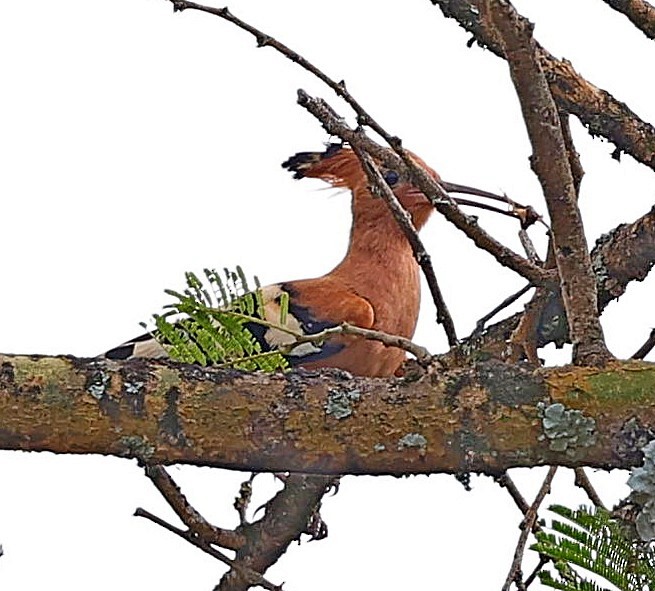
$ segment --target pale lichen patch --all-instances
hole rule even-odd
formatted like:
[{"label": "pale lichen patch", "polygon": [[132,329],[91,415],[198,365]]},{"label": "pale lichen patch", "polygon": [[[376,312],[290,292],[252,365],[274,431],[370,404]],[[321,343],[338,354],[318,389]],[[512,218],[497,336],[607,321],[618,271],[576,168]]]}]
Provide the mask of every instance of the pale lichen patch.
[{"label": "pale lichen patch", "polygon": [[595,420],[591,417],[585,417],[581,411],[573,409],[567,409],[562,403],[556,403],[546,406],[541,402],[538,406],[544,432],[540,440],[546,439],[550,440],[549,447],[552,451],[563,452],[570,456],[574,456],[578,448],[590,447],[595,444],[596,440],[595,432],[596,426]]}]

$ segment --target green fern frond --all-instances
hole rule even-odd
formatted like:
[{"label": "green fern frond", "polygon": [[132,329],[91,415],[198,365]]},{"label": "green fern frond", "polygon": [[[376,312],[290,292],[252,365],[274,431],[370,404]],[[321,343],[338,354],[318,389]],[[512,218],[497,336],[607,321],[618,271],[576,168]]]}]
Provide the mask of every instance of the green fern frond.
[{"label": "green fern frond", "polygon": [[[250,371],[259,370],[270,372],[288,369],[289,365],[282,353],[276,350],[263,351],[261,345],[247,327],[253,324],[266,324],[264,312],[264,300],[258,280],[255,278],[255,289],[251,291],[246,276],[240,266],[234,272],[225,268],[222,275],[212,269],[204,269],[204,280],[191,272],[185,274],[187,286],[182,293],[172,290],[165,291],[177,301],[166,306],[166,314],[153,316],[155,327],[154,336],[167,350],[171,358],[183,362],[204,365],[227,366]],[[279,324],[285,325],[288,308],[288,298],[286,304],[281,305]]]},{"label": "green fern frond", "polygon": [[554,505],[549,509],[568,522],[554,520],[551,527],[554,533],[540,532],[536,533],[537,541],[531,548],[553,560],[558,577],[554,577],[550,571],[543,570],[538,574],[543,585],[564,591],[610,591],[582,575],[573,567],[578,567],[603,579],[621,591],[655,591],[655,551],[653,547],[627,538],[624,534],[620,522],[604,509],[581,507],[576,511],[560,505]]}]

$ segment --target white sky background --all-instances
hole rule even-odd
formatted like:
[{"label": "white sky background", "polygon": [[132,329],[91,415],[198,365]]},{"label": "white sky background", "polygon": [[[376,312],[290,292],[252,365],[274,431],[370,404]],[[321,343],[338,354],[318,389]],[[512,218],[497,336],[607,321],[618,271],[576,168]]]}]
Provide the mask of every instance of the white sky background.
[{"label": "white sky background", "polygon": [[[325,97],[345,115],[349,112],[321,84],[270,49],[256,49],[253,38],[215,17],[190,11],[176,15],[165,0],[87,0],[11,2],[3,0],[0,21],[0,303],[0,352],[93,355],[139,333],[138,324],[168,301],[162,289],[182,287],[184,271],[239,264],[266,283],[319,275],[329,270],[344,254],[349,228],[349,196],[319,189],[318,181],[294,182],[279,164],[296,151],[317,150],[328,139],[318,123],[295,103],[297,87]],[[231,11],[291,46],[348,87],[373,116],[450,181],[504,192],[545,212],[538,183],[527,165],[530,148],[505,63],[479,48],[466,49],[468,34],[425,0],[407,2],[334,0],[327,2],[233,0]],[[0,540],[6,553],[0,560],[0,588],[14,591],[42,589],[211,589],[225,570],[219,563],[148,522],[131,516],[137,505],[175,520],[133,461],[5,452],[0,455]],[[345,478],[338,496],[325,499],[323,514],[331,529],[328,540],[294,547],[266,576],[295,590],[430,588],[499,589],[510,565],[521,517],[507,495],[487,478],[474,478],[471,494],[448,476],[407,478]],[[536,36],[555,56],[569,58],[584,77],[613,93],[646,120],[655,121],[654,45],[600,0],[522,0],[515,5],[536,23]],[[523,283],[435,216],[422,233],[461,336],[469,333],[477,319]],[[636,219],[654,203],[653,173],[624,155],[620,163],[610,158],[613,145],[592,139],[575,121],[574,135],[586,172],[581,203],[590,242],[619,223]],[[640,345],[655,322],[652,302],[655,283],[651,277],[608,308],[602,319],[612,352],[627,357]],[[220,525],[235,525],[236,515],[230,507],[243,474],[186,467],[171,470],[198,509]],[[416,340],[437,352],[445,349],[444,333],[434,325],[434,309],[427,296]],[[573,474],[561,469],[549,500],[576,506],[585,497],[571,486]],[[608,503],[625,493],[625,474],[591,474]],[[513,222],[482,213],[479,218],[498,237],[519,249]],[[542,469],[513,472],[529,500],[544,477]],[[272,477],[260,476],[255,485],[269,486]],[[534,240],[543,245],[543,234],[533,229]]]}]

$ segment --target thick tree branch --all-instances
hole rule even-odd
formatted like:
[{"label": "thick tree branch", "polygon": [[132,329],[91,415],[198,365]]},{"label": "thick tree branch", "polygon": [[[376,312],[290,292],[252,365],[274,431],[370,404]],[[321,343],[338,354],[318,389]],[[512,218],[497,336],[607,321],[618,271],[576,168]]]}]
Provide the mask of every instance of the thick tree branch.
[{"label": "thick tree branch", "polygon": [[655,265],[655,205],[651,210],[633,222],[621,225],[599,238],[591,253],[592,264],[596,274],[598,285],[598,300],[600,309],[604,308],[609,302],[620,297],[624,292],[631,281],[643,281]]},{"label": "thick tree branch", "polygon": [[267,503],[264,516],[256,522],[238,527],[237,532],[245,537],[247,543],[239,549],[233,563],[233,568],[224,575],[216,591],[245,591],[251,587],[247,573],[254,571],[263,573],[278,560],[292,542],[299,539],[302,533],[307,533],[317,540],[328,534],[326,529],[316,532],[308,532],[309,525],[312,515],[318,516],[321,500],[327,491],[334,485],[335,480],[332,476],[293,474],[286,479],[284,489],[280,491]]},{"label": "thick tree branch", "polygon": [[605,0],[603,1],[615,10],[623,14],[640,30],[650,39],[655,39],[655,6],[644,0]]},{"label": "thick tree branch", "polygon": [[495,28],[499,35],[521,105],[523,115],[533,149],[532,165],[542,185],[551,220],[553,248],[561,283],[561,289],[568,320],[574,362],[583,365],[601,364],[610,358],[598,317],[596,286],[577,200],[576,191],[558,111],[537,57],[537,47],[532,35],[532,25],[520,18],[510,3],[504,0],[488,0],[489,26]]},{"label": "thick tree branch", "polygon": [[141,360],[120,363],[60,357],[4,356],[0,358],[0,448],[65,453],[94,453],[136,458],[147,464],[189,463],[244,470],[285,471],[332,474],[393,474],[477,471],[496,474],[513,467],[546,464],[624,468],[639,462],[639,451],[632,448],[636,431],[655,427],[655,365],[636,361],[609,364],[605,369],[565,367],[534,371],[492,360],[470,368],[430,371],[420,378],[413,372],[403,379],[358,379],[339,371],[295,372],[281,375],[238,372]]},{"label": "thick tree branch", "polygon": [[[638,161],[655,170],[655,127],[639,118],[627,105],[615,99],[612,95],[588,82],[577,73],[570,62],[557,59],[537,43],[537,48],[540,64],[548,80],[552,94],[560,109],[576,116],[587,128],[591,135],[604,137],[616,146],[616,158],[622,152],[629,154]],[[486,0],[430,0],[432,4],[437,5],[445,16],[456,19],[461,26],[471,33],[479,44],[501,57],[505,57],[500,43],[489,30],[484,28],[480,16]]]}]

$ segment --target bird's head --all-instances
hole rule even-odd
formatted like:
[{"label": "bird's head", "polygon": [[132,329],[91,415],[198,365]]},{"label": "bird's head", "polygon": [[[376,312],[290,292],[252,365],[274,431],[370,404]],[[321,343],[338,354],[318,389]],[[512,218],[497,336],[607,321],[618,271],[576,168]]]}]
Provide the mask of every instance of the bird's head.
[{"label": "bird's head", "polygon": [[[319,178],[336,187],[349,188],[353,194],[353,209],[356,220],[359,215],[369,222],[374,220],[379,216],[391,216],[383,200],[373,195],[369,187],[369,180],[353,150],[341,144],[329,144],[324,152],[299,152],[286,161],[281,165],[294,173],[294,178],[300,179],[306,177]],[[377,164],[384,179],[406,210],[411,214],[415,227],[420,230],[434,209],[421,190],[415,187],[403,173],[378,161]],[[459,193],[468,194],[503,202],[507,202],[506,198],[486,191],[464,185],[446,182],[418,156],[409,152],[414,161],[419,165],[451,195]],[[453,197],[454,202],[464,205],[471,205],[507,214],[499,209],[467,200]]]},{"label": "bird's head", "polygon": [[[295,154],[281,165],[294,173],[294,178],[320,178],[335,187],[342,187],[351,190],[353,195],[353,207],[355,211],[362,210],[371,213],[377,210],[388,216],[387,207],[383,200],[371,194],[369,180],[353,150],[340,144],[329,144],[324,152],[302,152]],[[377,162],[379,169],[387,183],[404,207],[412,216],[415,225],[420,228],[427,220],[434,208],[421,191],[413,187],[409,181],[401,172]],[[419,157],[412,154],[413,158],[429,172],[436,180],[440,180],[438,174],[424,163]]]}]

